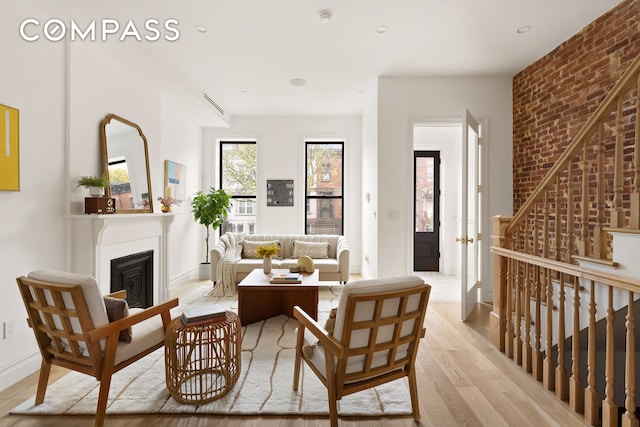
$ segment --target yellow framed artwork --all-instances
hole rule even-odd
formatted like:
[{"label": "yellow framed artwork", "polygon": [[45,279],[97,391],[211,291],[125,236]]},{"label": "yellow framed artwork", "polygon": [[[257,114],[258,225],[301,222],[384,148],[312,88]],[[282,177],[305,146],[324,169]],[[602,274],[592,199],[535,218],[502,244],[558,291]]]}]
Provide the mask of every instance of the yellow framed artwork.
[{"label": "yellow framed artwork", "polygon": [[19,110],[0,104],[0,190],[16,191],[20,191],[19,166]]}]

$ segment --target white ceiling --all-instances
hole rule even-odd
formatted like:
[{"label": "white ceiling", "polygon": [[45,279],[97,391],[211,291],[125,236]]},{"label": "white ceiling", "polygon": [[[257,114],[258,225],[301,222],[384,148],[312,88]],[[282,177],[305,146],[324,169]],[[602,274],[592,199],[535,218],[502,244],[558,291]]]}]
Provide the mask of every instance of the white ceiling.
[{"label": "white ceiling", "polygon": [[[180,39],[174,43],[164,41],[120,44],[123,49],[137,44],[191,86],[206,93],[230,115],[361,115],[366,96],[374,91],[377,76],[424,76],[513,75],[550,51],[617,4],[618,0],[273,0],[112,0],[108,1],[64,0],[55,4],[58,11],[63,7],[69,18],[86,14],[96,19],[115,18],[123,22],[131,18],[138,24],[151,17],[161,20],[172,18],[179,20]],[[323,24],[318,16],[321,10],[332,10],[333,20]],[[292,78],[305,78],[309,83],[297,88],[289,83]],[[531,31],[520,35],[515,31],[521,26],[531,26]],[[204,35],[194,30],[195,25],[205,25],[208,30]],[[378,34],[375,29],[382,25],[389,27],[386,33]]]}]

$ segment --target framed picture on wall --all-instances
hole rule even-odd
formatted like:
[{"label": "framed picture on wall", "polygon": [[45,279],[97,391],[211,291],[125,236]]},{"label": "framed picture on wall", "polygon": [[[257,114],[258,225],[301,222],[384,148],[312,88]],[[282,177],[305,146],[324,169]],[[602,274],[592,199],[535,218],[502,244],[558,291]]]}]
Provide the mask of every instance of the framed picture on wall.
[{"label": "framed picture on wall", "polygon": [[186,166],[169,160],[165,160],[165,182],[164,197],[170,197],[177,201],[184,201],[186,197]]},{"label": "framed picture on wall", "polygon": [[267,206],[294,206],[294,180],[267,180]]},{"label": "framed picture on wall", "polygon": [[19,162],[19,110],[5,105],[0,105],[0,154],[0,190],[19,191],[20,187]]}]

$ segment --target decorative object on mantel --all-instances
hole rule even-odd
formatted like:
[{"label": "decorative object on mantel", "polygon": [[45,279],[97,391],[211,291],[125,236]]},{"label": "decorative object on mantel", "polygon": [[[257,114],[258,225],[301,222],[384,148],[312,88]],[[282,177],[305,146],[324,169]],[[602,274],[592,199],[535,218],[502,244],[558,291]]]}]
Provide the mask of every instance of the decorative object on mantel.
[{"label": "decorative object on mantel", "polygon": [[112,214],[116,212],[115,205],[115,198],[99,197],[85,197],[85,213],[88,214],[96,213],[97,214]]},{"label": "decorative object on mantel", "polygon": [[106,189],[107,196],[116,199],[117,213],[123,214],[142,213],[153,213],[153,199],[151,185],[147,140],[141,128],[135,123],[113,114],[109,114],[101,121],[100,130],[103,158],[103,170],[110,184]]},{"label": "decorative object on mantel", "polygon": [[109,180],[104,176],[83,176],[78,179],[77,183],[77,187],[81,186],[89,189],[90,195],[94,197],[100,197],[104,196],[106,187],[109,186]]},{"label": "decorative object on mantel", "polygon": [[211,269],[209,259],[209,246],[210,226],[214,231],[220,227],[226,218],[229,212],[231,204],[230,202],[231,196],[222,189],[216,190],[211,186],[208,194],[198,191],[194,197],[192,203],[192,211],[195,221],[205,226],[206,232],[205,242],[206,246],[205,258],[205,262],[200,264],[199,273],[200,280],[211,280]]},{"label": "decorative object on mantel", "polygon": [[269,243],[271,244],[258,246],[256,249],[256,256],[263,258],[263,272],[266,274],[270,274],[272,267],[272,262],[271,257],[277,254],[280,249],[280,246],[274,243]]},{"label": "decorative object on mantel", "polygon": [[161,211],[164,213],[170,213],[171,211],[171,206],[175,204],[175,205],[179,205],[178,201],[170,197],[158,197],[157,200],[160,201],[161,205]]},{"label": "decorative object on mantel", "polygon": [[3,155],[0,156],[0,190],[20,191],[19,158],[19,110],[5,105],[0,105],[0,129],[4,129],[0,133],[0,145]]}]

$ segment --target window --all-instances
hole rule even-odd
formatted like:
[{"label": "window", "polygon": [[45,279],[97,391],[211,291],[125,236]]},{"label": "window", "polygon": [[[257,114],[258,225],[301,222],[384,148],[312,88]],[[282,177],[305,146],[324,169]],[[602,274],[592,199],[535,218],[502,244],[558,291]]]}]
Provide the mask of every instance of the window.
[{"label": "window", "polygon": [[226,220],[220,228],[222,234],[229,231],[251,234],[255,232],[256,208],[256,176],[257,168],[256,141],[220,141],[220,179],[221,187],[231,195],[231,210]]},{"label": "window", "polygon": [[306,177],[305,200],[306,211],[305,218],[305,230],[307,234],[343,234],[343,142],[306,142]]}]

